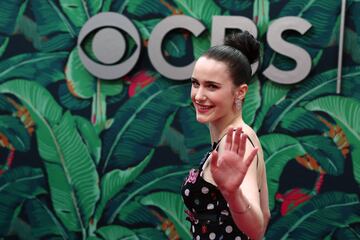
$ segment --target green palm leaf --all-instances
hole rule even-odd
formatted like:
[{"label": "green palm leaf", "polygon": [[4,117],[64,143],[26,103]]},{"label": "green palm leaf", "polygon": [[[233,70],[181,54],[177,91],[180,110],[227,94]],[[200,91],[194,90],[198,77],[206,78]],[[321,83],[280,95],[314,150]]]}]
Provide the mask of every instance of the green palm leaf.
[{"label": "green palm leaf", "polygon": [[204,155],[210,148],[210,144],[211,142],[209,130],[207,126],[196,121],[196,116],[193,106],[185,107],[180,108],[177,114],[176,119],[178,119],[179,124],[181,129],[181,131],[184,137],[184,143],[187,149],[187,153],[189,160],[190,165],[197,165],[204,156]]},{"label": "green palm leaf", "polygon": [[123,188],[129,183],[135,180],[149,163],[154,153],[153,149],[148,156],[138,165],[132,168],[125,170],[121,170],[117,169],[107,173],[102,177],[100,185],[101,191],[101,196],[100,201],[97,206],[94,217],[95,224],[99,220],[104,209],[109,200],[113,198],[116,194],[120,193]]},{"label": "green palm leaf", "polygon": [[269,22],[270,2],[269,0],[256,0],[254,4],[253,11],[253,20],[254,18],[256,24],[259,31],[259,35],[260,37],[264,35],[268,28]]},{"label": "green palm leaf", "polygon": [[120,213],[122,213],[122,209],[130,203],[137,196],[141,194],[145,195],[150,192],[159,191],[175,191],[177,192],[180,188],[183,181],[191,166],[170,166],[166,167],[158,168],[145,174],[140,175],[135,182],[114,198],[109,205],[106,212],[105,216],[106,222],[110,223],[114,221],[115,217]]},{"label": "green palm leaf", "polygon": [[131,15],[138,18],[141,17],[145,17],[150,15],[154,16],[163,17],[168,16],[172,14],[171,10],[164,5],[161,1],[143,0],[133,0],[127,2],[126,7],[127,12]]},{"label": "green palm leaf", "polygon": [[217,15],[221,15],[221,10],[217,4],[213,1],[207,1],[187,0],[174,0],[174,2],[182,11],[185,15],[195,18],[199,20],[204,23],[205,26],[209,29],[210,29],[212,20],[212,16]]},{"label": "green palm leaf", "polygon": [[0,18],[0,56],[3,54],[6,49],[7,46],[9,41],[9,37],[14,33],[16,26],[17,23],[22,16],[26,8],[28,1],[18,0],[4,0],[6,1],[2,1],[1,5]]},{"label": "green palm leaf", "polygon": [[340,228],[336,229],[332,235],[331,237],[333,237],[330,239],[341,240],[339,239],[355,240],[360,239],[360,229],[359,222],[354,222],[353,226],[350,224],[347,226]]},{"label": "green palm leaf", "polygon": [[[320,0],[316,1],[310,0],[290,0],[282,9],[278,17],[291,16],[296,16],[307,20],[313,25],[307,32],[307,33],[300,37],[296,36],[287,38],[287,41],[302,47],[304,49],[309,53],[312,59],[316,59],[313,62],[314,67],[318,61],[316,60],[317,56],[322,53],[323,49],[328,46],[333,34],[333,30],[336,26],[337,18],[340,12],[341,2],[339,1],[335,1],[329,2],[325,0]],[[293,61],[288,58],[278,54],[267,54],[264,56],[268,56],[264,61],[264,66],[268,66],[274,59],[274,65],[284,70],[288,69],[292,69],[294,65]]]},{"label": "green palm leaf", "polygon": [[33,46],[36,49],[42,49],[42,40],[40,35],[37,30],[37,25],[35,21],[29,17],[25,15],[23,15],[19,20],[16,31],[18,34],[22,34]]},{"label": "green palm leaf", "polygon": [[0,115],[0,133],[1,133],[6,136],[13,147],[18,151],[25,152],[29,150],[30,148],[30,137],[23,123],[17,118],[12,116]]},{"label": "green palm leaf", "polygon": [[31,116],[37,127],[36,135],[38,143],[39,152],[44,162],[48,177],[53,206],[58,216],[62,222],[69,230],[74,231],[82,230],[84,235],[85,229],[94,210],[95,204],[99,195],[98,184],[97,186],[98,178],[94,163],[75,126],[75,121],[69,112],[62,115],[62,110],[57,104],[49,93],[42,87],[36,83],[22,80],[14,80],[0,85],[0,92],[13,94],[20,99],[30,112]]},{"label": "green palm leaf", "polygon": [[231,12],[239,12],[247,9],[252,5],[253,1],[247,0],[234,0],[230,1],[226,0],[217,0],[218,4],[222,7]]},{"label": "green palm leaf", "polygon": [[252,125],[253,121],[254,121],[256,112],[260,106],[261,102],[260,89],[260,83],[257,77],[254,77],[254,78],[249,85],[247,95],[245,99],[245,101],[243,105],[243,110],[242,115],[244,120],[247,124]]},{"label": "green palm leaf", "polygon": [[197,37],[191,36],[192,40],[193,48],[193,54],[195,59],[197,59],[205,53],[210,47],[211,39],[209,31],[204,33],[202,33],[201,36]]},{"label": "green palm leaf", "polygon": [[360,182],[360,162],[356,160],[360,159],[360,123],[358,118],[360,115],[360,102],[355,99],[339,96],[326,96],[314,100],[310,102],[305,106],[307,110],[325,112],[330,115],[343,130],[349,142],[353,147],[354,149],[351,153],[354,166],[354,175],[357,182]]},{"label": "green palm leaf", "polygon": [[183,134],[176,129],[172,127],[168,127],[164,132],[161,141],[160,145],[162,145],[169,146],[173,152],[174,152],[178,155],[180,160],[186,162],[190,161],[189,160],[188,153],[184,141],[185,143],[185,138]]},{"label": "green palm leaf", "polygon": [[160,223],[160,221],[154,214],[151,209],[150,209],[136,201],[133,201],[129,203],[122,209],[121,214],[118,215],[118,219],[122,222],[124,222],[129,225],[136,226],[136,225],[140,226],[141,224],[146,225],[144,224],[149,225],[155,226]]},{"label": "green palm leaf", "polygon": [[45,0],[31,0],[31,8],[37,24],[37,29],[40,35],[44,39],[42,43],[43,47],[48,51],[52,51],[67,50],[71,49],[75,43],[77,35],[77,32],[64,14],[59,8],[54,1]]},{"label": "green palm leaf", "polygon": [[[289,92],[287,98],[282,101],[277,105],[272,108],[267,114],[268,118],[264,122],[261,130],[265,132],[273,132],[278,125],[281,120],[284,116],[290,112],[290,110],[298,105],[303,105],[307,102],[320,96],[331,94],[334,94],[336,89],[336,82],[337,70],[335,69],[324,72],[313,77],[308,79],[300,84],[299,87]],[[352,82],[352,81],[357,82],[359,81],[360,71],[360,67],[353,67],[349,68],[343,68],[343,81]]]},{"label": "green palm leaf", "polygon": [[158,193],[153,193],[146,196],[141,199],[141,203],[145,205],[157,207],[161,209],[174,224],[177,231],[181,239],[191,239],[191,235],[189,230],[190,228],[189,223],[185,221],[186,217],[185,211],[185,206],[179,194],[168,192],[156,192]]},{"label": "green palm leaf", "polygon": [[112,96],[120,94],[123,90],[123,85],[122,80],[110,81],[106,80],[102,80],[95,77],[88,72],[83,65],[78,54],[77,48],[74,48],[70,54],[68,61],[66,65],[66,70],[65,72],[67,81],[70,86],[72,94],[79,98],[87,99],[92,98],[92,112],[91,117],[92,121],[95,125],[97,132],[101,132],[105,128],[106,122],[106,109],[107,111],[106,98],[108,96]]},{"label": "green palm leaf", "polygon": [[86,100],[76,97],[70,92],[68,87],[66,83],[61,83],[59,86],[58,92],[59,96],[59,100],[62,106],[65,108],[69,110],[79,110],[84,109],[90,106],[91,105],[91,101],[86,99]]},{"label": "green palm leaf", "polygon": [[359,221],[360,203],[358,197],[353,194],[346,194],[339,192],[329,192],[319,195],[315,195],[312,199],[305,203],[300,207],[294,210],[284,217],[280,219],[270,226],[265,239],[274,239],[278,240],[287,239],[304,239],[315,240],[320,239],[333,231],[333,227],[344,227],[355,220]]},{"label": "green palm leaf", "polygon": [[46,193],[45,186],[45,181],[44,176],[41,170],[33,168],[25,167],[19,167],[6,172],[0,177],[0,236],[5,236],[8,232],[13,222],[19,213],[23,203],[26,199],[30,199],[40,194]]},{"label": "green palm leaf", "polygon": [[309,155],[310,154],[313,158],[315,158],[320,165],[329,175],[338,176],[344,173],[344,169],[345,159],[336,145],[332,139],[322,136],[316,135],[311,136],[302,137],[298,138],[302,145]]},{"label": "green palm leaf", "polygon": [[60,6],[66,15],[70,20],[73,26],[80,29],[86,22],[88,19],[98,13],[102,6],[103,2],[103,0],[60,0],[59,2]]},{"label": "green palm leaf", "polygon": [[101,141],[94,127],[89,121],[84,118],[79,116],[75,116],[74,119],[76,123],[76,126],[80,134],[85,145],[86,145],[89,152],[96,166],[97,166],[100,160],[101,148]]},{"label": "green palm leaf", "polygon": [[100,228],[96,233],[102,237],[101,239],[108,240],[143,240],[154,239],[158,240],[167,239],[164,234],[161,233],[160,230],[150,228],[130,229],[122,226],[114,225],[109,225],[111,226],[107,226]]},{"label": "green palm leaf", "polygon": [[68,53],[62,52],[47,54],[49,53],[32,53],[20,54],[0,62],[0,83],[13,78],[25,78],[39,83],[44,86],[56,81],[64,79],[64,72],[63,74],[64,65]]},{"label": "green palm leaf", "polygon": [[114,122],[111,127],[106,132],[104,136],[104,145],[103,152],[104,160],[102,168],[102,173],[106,172],[109,168],[125,168],[140,162],[149,152],[152,149],[158,145],[161,139],[162,131],[168,127],[172,121],[174,115],[179,107],[189,105],[189,98],[187,92],[190,84],[171,84],[171,82],[162,79],[158,79],[145,88],[120,107],[114,118]]},{"label": "green palm leaf", "polygon": [[269,195],[269,208],[272,209],[275,205],[275,195],[278,189],[280,176],[282,173],[284,168],[288,162],[298,156],[303,156],[306,152],[301,145],[299,141],[292,137],[282,134],[271,134],[267,135],[264,135],[260,137],[264,152],[264,157],[266,166],[268,187]]},{"label": "green palm leaf", "polygon": [[154,27],[163,19],[161,18],[155,18],[151,19],[145,19],[140,21],[135,19],[134,18],[133,22],[139,31],[142,40],[148,40]]},{"label": "green palm leaf", "polygon": [[134,229],[135,234],[136,233],[140,240],[148,240],[150,235],[153,239],[161,240],[162,239],[168,239],[163,232],[158,229],[154,228],[143,228],[139,229]]},{"label": "green palm leaf", "polygon": [[289,86],[283,85],[278,84],[270,81],[266,81],[262,86],[261,92],[262,102],[261,106],[256,116],[255,121],[253,125],[254,130],[257,131],[261,126],[262,122],[263,122],[267,112],[268,112],[271,107],[284,98],[289,90]]},{"label": "green palm leaf", "polygon": [[[186,52],[186,39],[180,34],[170,34],[168,35],[167,35],[163,42],[164,49],[164,53],[165,52],[171,56],[174,57],[180,58],[185,56]],[[144,20],[140,21],[134,20],[133,21],[140,33],[143,41],[147,41],[150,37],[151,33],[153,29],[162,19],[160,18],[156,18],[154,19]]]},{"label": "green palm leaf", "polygon": [[46,204],[37,198],[33,198],[26,201],[25,206],[27,215],[31,226],[31,230],[34,237],[38,239],[46,237],[46,239],[51,236],[56,236],[60,239],[70,239],[66,231],[62,225],[53,213]]},{"label": "green palm leaf", "polygon": [[308,132],[313,132],[321,134],[329,130],[328,127],[321,122],[316,114],[299,107],[295,107],[288,112],[280,122],[281,131],[291,132],[292,133],[296,134],[300,134],[305,131]]},{"label": "green palm leaf", "polygon": [[350,55],[353,61],[357,63],[358,65],[360,62],[360,36],[354,31],[349,28],[346,28],[345,30],[344,43],[344,52]]}]

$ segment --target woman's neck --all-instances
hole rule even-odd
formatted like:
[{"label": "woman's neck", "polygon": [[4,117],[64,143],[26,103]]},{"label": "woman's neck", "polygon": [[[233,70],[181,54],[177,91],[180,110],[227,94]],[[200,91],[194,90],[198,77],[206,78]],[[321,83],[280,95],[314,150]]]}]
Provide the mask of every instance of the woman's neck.
[{"label": "woman's neck", "polygon": [[235,128],[239,127],[243,125],[242,115],[241,114],[237,114],[228,119],[224,119],[212,122],[209,123],[209,127],[210,131],[211,139],[212,142],[216,142],[222,137],[225,135],[229,128],[229,127],[233,127]]}]

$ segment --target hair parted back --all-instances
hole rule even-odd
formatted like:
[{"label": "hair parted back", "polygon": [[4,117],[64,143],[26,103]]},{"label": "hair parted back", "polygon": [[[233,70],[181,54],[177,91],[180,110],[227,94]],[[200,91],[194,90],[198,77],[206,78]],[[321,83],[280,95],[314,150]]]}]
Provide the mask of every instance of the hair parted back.
[{"label": "hair parted back", "polygon": [[234,85],[238,86],[245,83],[249,84],[251,77],[251,64],[257,61],[259,57],[260,51],[260,43],[247,31],[242,32],[239,30],[233,30],[227,34],[226,34],[223,45],[214,46],[208,49],[202,56],[213,59],[218,61],[223,62],[228,66],[228,69],[233,80]]}]

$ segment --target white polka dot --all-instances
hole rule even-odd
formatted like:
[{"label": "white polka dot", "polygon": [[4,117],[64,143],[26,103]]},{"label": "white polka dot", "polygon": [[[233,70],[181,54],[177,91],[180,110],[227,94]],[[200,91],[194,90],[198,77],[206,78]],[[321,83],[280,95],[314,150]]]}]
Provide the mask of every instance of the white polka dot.
[{"label": "white polka dot", "polygon": [[200,236],[198,234],[195,239],[198,240],[200,240]]},{"label": "white polka dot", "polygon": [[235,240],[241,240],[241,238],[242,237],[239,236],[235,237]]},{"label": "white polka dot", "polygon": [[211,204],[211,203],[207,205],[207,209],[210,210],[214,209],[214,204]]},{"label": "white polka dot", "polygon": [[186,195],[184,196],[189,196],[190,190],[189,189],[185,189],[184,194]]},{"label": "white polka dot", "polygon": [[216,238],[216,234],[214,233],[210,233],[209,235],[209,239],[213,240],[214,239]]},{"label": "white polka dot", "polygon": [[225,230],[227,233],[231,233],[233,230],[232,226],[228,225],[229,226],[226,226]]},{"label": "white polka dot", "polygon": [[207,194],[209,191],[210,190],[206,187],[202,187],[201,191],[203,194]]},{"label": "white polka dot", "polygon": [[194,233],[195,232],[195,228],[193,224],[192,226],[192,232]]},{"label": "white polka dot", "polygon": [[229,214],[230,213],[226,210],[222,210],[221,213],[223,215],[228,216]]}]

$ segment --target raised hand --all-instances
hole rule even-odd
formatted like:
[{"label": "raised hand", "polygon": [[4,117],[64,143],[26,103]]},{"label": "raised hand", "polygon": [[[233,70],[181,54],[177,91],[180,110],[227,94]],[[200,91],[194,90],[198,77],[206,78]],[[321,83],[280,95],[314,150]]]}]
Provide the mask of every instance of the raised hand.
[{"label": "raised hand", "polygon": [[245,157],[246,149],[246,145],[247,135],[243,133],[241,128],[234,130],[230,127],[227,133],[225,145],[223,150],[219,154],[215,149],[212,153],[211,166],[211,173],[214,180],[220,190],[225,198],[235,192],[239,188],[242,183],[250,165],[258,151],[257,147],[253,148]]}]

